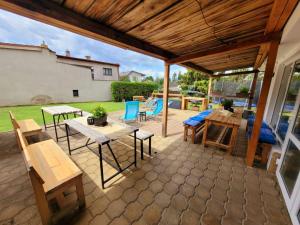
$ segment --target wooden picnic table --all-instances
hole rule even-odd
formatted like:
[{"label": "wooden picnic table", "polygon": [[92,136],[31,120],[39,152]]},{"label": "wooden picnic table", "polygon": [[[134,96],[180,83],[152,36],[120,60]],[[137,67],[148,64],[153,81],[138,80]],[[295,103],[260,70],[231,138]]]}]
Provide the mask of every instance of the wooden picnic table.
[{"label": "wooden picnic table", "polygon": [[[242,114],[238,112],[236,113],[232,113],[228,111],[224,110],[217,110],[212,113],[206,117],[205,121],[205,125],[203,135],[203,145],[205,146],[209,145],[218,147],[227,150],[229,154],[231,154],[236,141],[237,136],[239,127],[240,127],[242,118]],[[210,125],[214,125],[220,127],[219,133],[215,139],[214,140],[210,140],[207,138],[208,134],[208,130]],[[223,143],[224,139],[226,135],[230,130],[231,129],[232,130],[230,135],[230,139],[228,144]]]}]

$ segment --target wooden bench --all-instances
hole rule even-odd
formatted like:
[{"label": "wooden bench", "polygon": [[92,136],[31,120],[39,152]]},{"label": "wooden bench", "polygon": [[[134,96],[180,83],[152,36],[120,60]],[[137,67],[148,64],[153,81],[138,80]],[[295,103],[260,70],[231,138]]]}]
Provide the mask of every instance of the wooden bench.
[{"label": "wooden bench", "polygon": [[9,113],[12,124],[15,131],[16,131],[17,128],[19,128],[22,134],[26,137],[35,135],[39,135],[42,131],[42,129],[33,119],[17,120],[15,118],[11,111]]},{"label": "wooden bench", "polygon": [[[53,224],[55,218],[60,218],[72,209],[77,208],[82,209],[85,205],[85,200],[82,179],[82,172],[64,152],[52,139],[29,145],[20,130],[21,129],[17,129],[17,134],[23,153],[24,159],[29,175],[33,187],[38,209],[40,213],[43,225]],[[66,194],[72,187],[76,188],[77,197],[74,203],[72,194]],[[58,210],[55,210],[50,206],[54,204],[58,206]]]},{"label": "wooden bench", "polygon": [[[147,140],[148,138],[149,140],[149,152],[148,152],[151,157],[151,139],[154,135],[155,134],[146,131],[140,130],[136,132],[136,137],[139,141],[140,139],[141,147],[141,159],[143,160],[144,158],[143,153],[144,155],[144,151],[143,142]],[[132,137],[133,137],[133,135],[129,135]]]},{"label": "wooden bench", "polygon": [[190,137],[193,144],[195,144],[195,135],[196,137],[197,133],[199,133],[203,132],[205,123],[200,123],[199,125],[195,126],[186,125],[185,123],[184,128],[184,141],[187,141],[188,137]]},{"label": "wooden bench", "polygon": [[142,102],[146,101],[145,97],[143,96],[134,96],[132,97],[133,101],[138,101]]}]

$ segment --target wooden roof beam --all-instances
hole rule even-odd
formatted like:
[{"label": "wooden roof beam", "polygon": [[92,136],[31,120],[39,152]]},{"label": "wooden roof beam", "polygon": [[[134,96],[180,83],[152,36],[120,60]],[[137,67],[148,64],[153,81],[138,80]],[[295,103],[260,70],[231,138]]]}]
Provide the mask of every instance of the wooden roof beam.
[{"label": "wooden roof beam", "polygon": [[0,0],[0,8],[38,21],[64,29],[75,33],[108,43],[119,47],[128,49],[164,60],[176,56],[170,52],[150,44],[132,36],[107,26],[104,24],[85,17],[61,6],[60,5],[49,0],[38,1],[30,0]]},{"label": "wooden roof beam", "polygon": [[275,32],[277,33],[272,33],[264,36],[262,37],[252,39],[248,41],[231,43],[231,44],[214,49],[210,50],[196,52],[177,57],[167,60],[168,63],[173,64],[181,63],[195,59],[203,57],[227,52],[235,50],[247,49],[260,46],[262,44],[268,43],[272,41],[279,41],[281,38],[282,33],[280,32]]},{"label": "wooden roof beam", "polygon": [[253,70],[249,71],[244,71],[236,72],[219,74],[211,76],[213,78],[217,78],[225,76],[232,76],[241,75],[250,74],[254,74],[259,72],[259,70]]},{"label": "wooden roof beam", "polygon": [[[275,32],[282,31],[284,27],[296,6],[297,6],[299,0],[275,0],[269,17],[265,31],[266,35],[270,33]],[[269,50],[269,44],[265,44],[261,46],[254,65],[254,68],[259,68],[267,57]]]}]

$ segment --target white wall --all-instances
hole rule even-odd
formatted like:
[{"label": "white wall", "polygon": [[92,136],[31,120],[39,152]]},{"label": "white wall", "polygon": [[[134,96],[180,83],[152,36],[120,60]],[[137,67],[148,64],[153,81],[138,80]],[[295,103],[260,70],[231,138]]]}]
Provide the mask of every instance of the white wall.
[{"label": "white wall", "polygon": [[[115,81],[119,80],[119,67],[115,65],[109,64],[102,64],[91,62],[85,61],[71,60],[73,59],[58,58],[58,62],[81,65],[86,66],[92,66],[94,69],[94,79],[96,80],[100,80]],[[112,70],[112,76],[110,76],[104,75],[103,67],[104,68],[111,68]]]},{"label": "white wall", "polygon": [[128,75],[128,76],[130,80],[130,81],[135,82],[133,81],[141,82],[142,81],[144,77],[140,74],[133,71]]},{"label": "white wall", "polygon": [[[91,77],[91,72],[89,68],[59,63],[57,61],[56,55],[45,49],[41,51],[31,51],[4,49],[0,49],[0,105],[3,106],[13,105],[32,104],[32,98],[41,95],[46,95],[50,97],[53,103],[64,102],[104,101],[111,100],[111,94],[110,87],[111,81],[93,81]],[[73,97],[73,89],[79,90],[79,97]]]}]

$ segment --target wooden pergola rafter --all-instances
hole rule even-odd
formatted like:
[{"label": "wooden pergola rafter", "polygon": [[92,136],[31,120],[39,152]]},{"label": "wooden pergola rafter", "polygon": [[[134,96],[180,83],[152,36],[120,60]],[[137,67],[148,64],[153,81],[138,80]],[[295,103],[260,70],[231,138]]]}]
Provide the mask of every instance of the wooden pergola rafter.
[{"label": "wooden pergola rafter", "polygon": [[162,135],[167,136],[168,96],[170,64],[178,64],[204,73],[211,77],[227,76],[226,72],[214,76],[215,72],[242,68],[253,67],[254,79],[258,75],[258,69],[268,56],[262,92],[259,101],[252,135],[248,149],[247,164],[252,165],[267,97],[274,68],[278,46],[284,26],[297,4],[299,0],[274,0],[232,1],[170,0],[163,1],[157,0],[148,1],[120,0],[111,1],[51,0],[38,1],[34,0],[0,0],[0,8],[45,23],[120,47],[158,58],[165,61],[164,90],[164,105],[162,127]]}]

